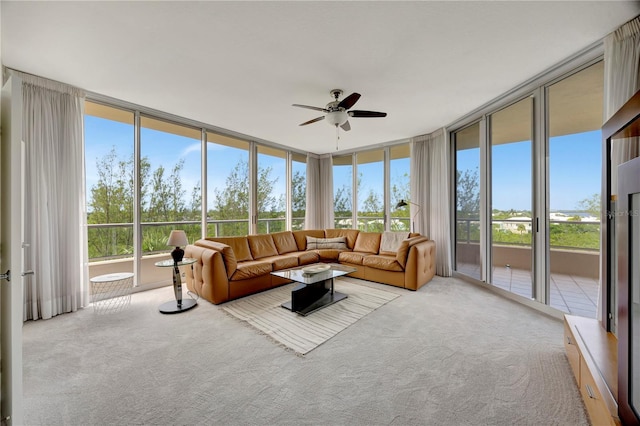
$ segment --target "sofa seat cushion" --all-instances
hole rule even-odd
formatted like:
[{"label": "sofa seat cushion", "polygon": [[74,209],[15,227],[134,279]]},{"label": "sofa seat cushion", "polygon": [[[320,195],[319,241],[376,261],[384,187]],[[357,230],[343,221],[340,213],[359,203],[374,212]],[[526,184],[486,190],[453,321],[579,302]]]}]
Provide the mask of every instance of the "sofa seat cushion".
[{"label": "sofa seat cushion", "polygon": [[249,261],[238,263],[237,269],[231,278],[231,281],[235,281],[247,279],[261,276],[269,274],[273,270],[272,263],[260,260],[256,261]]},{"label": "sofa seat cushion", "polygon": [[397,260],[395,256],[381,255],[369,255],[363,258],[363,265],[376,269],[391,271],[403,272],[404,269]]},{"label": "sofa seat cushion", "polygon": [[339,254],[338,260],[342,263],[348,263],[358,265],[363,265],[363,258],[371,254],[370,253],[352,252],[344,251]]},{"label": "sofa seat cushion", "polygon": [[231,247],[234,253],[237,262],[240,262],[253,260],[249,246],[248,241],[246,236],[241,237],[222,237],[206,238],[209,240],[219,242],[227,245]]},{"label": "sofa seat cushion", "polygon": [[317,252],[311,251],[301,251],[299,252],[291,253],[290,256],[296,256],[298,259],[298,265],[306,265],[320,262],[320,257]]},{"label": "sofa seat cushion", "polygon": [[332,249],[319,249],[317,250],[313,250],[313,252],[317,253],[320,259],[320,261],[334,261],[332,262],[338,261],[340,253],[341,253],[348,250]]},{"label": "sofa seat cushion", "polygon": [[358,235],[360,231],[355,229],[325,229],[325,237],[327,238],[346,237],[347,241],[347,246],[349,249],[353,249]]},{"label": "sofa seat cushion", "polygon": [[298,257],[291,255],[277,255],[279,256],[267,257],[260,259],[260,261],[271,262],[273,271],[279,270],[296,267],[298,266]]},{"label": "sofa seat cushion", "polygon": [[282,232],[272,233],[271,236],[278,252],[278,254],[284,254],[299,251],[294,237],[292,231],[284,231]]},{"label": "sofa seat cushion", "polygon": [[251,235],[247,236],[248,242],[251,252],[253,259],[257,260],[266,257],[277,256],[278,252],[273,240],[270,234],[262,234],[258,235]]},{"label": "sofa seat cushion", "polygon": [[374,254],[378,254],[380,246],[381,238],[381,234],[378,232],[359,232],[357,238],[353,247],[353,252],[358,252]]}]

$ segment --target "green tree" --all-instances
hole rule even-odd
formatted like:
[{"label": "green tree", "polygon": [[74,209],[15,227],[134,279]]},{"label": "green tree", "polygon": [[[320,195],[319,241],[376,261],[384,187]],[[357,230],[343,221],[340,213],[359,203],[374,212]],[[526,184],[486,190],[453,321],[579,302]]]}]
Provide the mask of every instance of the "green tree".
[{"label": "green tree", "polygon": [[601,211],[601,198],[599,193],[594,193],[593,195],[580,201],[577,206],[580,210],[587,212],[592,216],[596,217],[600,217]]},{"label": "green tree", "polygon": [[[248,233],[248,225],[247,221],[249,214],[249,170],[247,160],[240,159],[225,180],[225,188],[214,190],[214,207],[211,213],[214,219],[227,220],[241,220],[237,222],[225,224],[220,228],[220,235],[243,235]],[[271,193],[279,178],[271,178],[272,167],[258,168],[258,177],[257,196],[258,212],[261,217],[275,217],[284,216],[284,197],[276,197]]]},{"label": "green tree", "polygon": [[291,208],[292,212],[292,226],[294,230],[302,229],[306,212],[306,176],[299,171],[295,171],[292,178],[292,195],[291,193],[292,204]]},{"label": "green tree", "polygon": [[473,169],[475,170],[467,169],[462,172],[459,170],[456,171],[456,192],[457,214],[458,218],[479,218],[480,193],[478,168]]}]

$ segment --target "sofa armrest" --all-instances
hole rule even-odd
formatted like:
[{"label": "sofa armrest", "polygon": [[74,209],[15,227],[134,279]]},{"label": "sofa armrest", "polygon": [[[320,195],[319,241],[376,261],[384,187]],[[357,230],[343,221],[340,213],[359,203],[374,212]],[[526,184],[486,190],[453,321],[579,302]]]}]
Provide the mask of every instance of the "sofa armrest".
[{"label": "sofa armrest", "polygon": [[428,238],[424,236],[419,235],[417,236],[408,238],[402,242],[396,254],[396,259],[400,265],[404,268],[406,267],[407,260],[409,253],[411,247],[421,242],[428,241]]},{"label": "sofa armrest", "polygon": [[194,245],[218,251],[222,254],[222,257],[227,276],[230,279],[235,272],[237,268],[237,260],[233,248],[229,245],[222,243],[206,239],[200,239],[195,242]]},{"label": "sofa armrest", "polygon": [[426,239],[413,244],[409,249],[405,270],[405,288],[413,290],[417,290],[429,281],[435,276],[436,248],[435,241]]},{"label": "sofa armrest", "polygon": [[186,280],[187,286],[190,290],[195,292],[201,297],[215,304],[219,304],[229,300],[229,285],[224,262],[222,252],[209,248],[196,245],[187,245],[185,248],[185,256],[197,259],[193,266],[193,270],[190,268],[186,268]]}]

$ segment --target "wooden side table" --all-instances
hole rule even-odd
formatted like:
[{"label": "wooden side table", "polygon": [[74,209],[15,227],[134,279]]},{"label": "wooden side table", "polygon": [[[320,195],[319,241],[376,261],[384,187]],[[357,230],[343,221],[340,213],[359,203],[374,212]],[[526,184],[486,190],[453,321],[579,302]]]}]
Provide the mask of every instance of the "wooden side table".
[{"label": "wooden side table", "polygon": [[155,263],[155,266],[160,267],[173,267],[173,283],[175,300],[169,301],[159,306],[159,311],[164,314],[171,314],[183,312],[194,308],[197,304],[196,300],[190,298],[183,300],[182,295],[182,282],[179,267],[181,266],[190,265],[193,270],[193,264],[198,260],[194,258],[183,258],[183,260],[176,263],[171,259],[160,261]]}]

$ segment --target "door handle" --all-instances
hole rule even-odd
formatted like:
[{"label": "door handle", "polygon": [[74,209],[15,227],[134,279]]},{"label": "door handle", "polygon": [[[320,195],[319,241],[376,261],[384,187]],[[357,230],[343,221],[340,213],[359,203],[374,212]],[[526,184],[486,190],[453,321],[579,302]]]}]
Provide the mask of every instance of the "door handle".
[{"label": "door handle", "polygon": [[2,274],[0,274],[0,280],[6,280],[10,282],[11,275],[10,270],[7,270],[6,273]]},{"label": "door handle", "polygon": [[21,274],[23,277],[29,275],[33,275],[35,274],[33,270],[30,270],[22,272],[22,274]]}]

